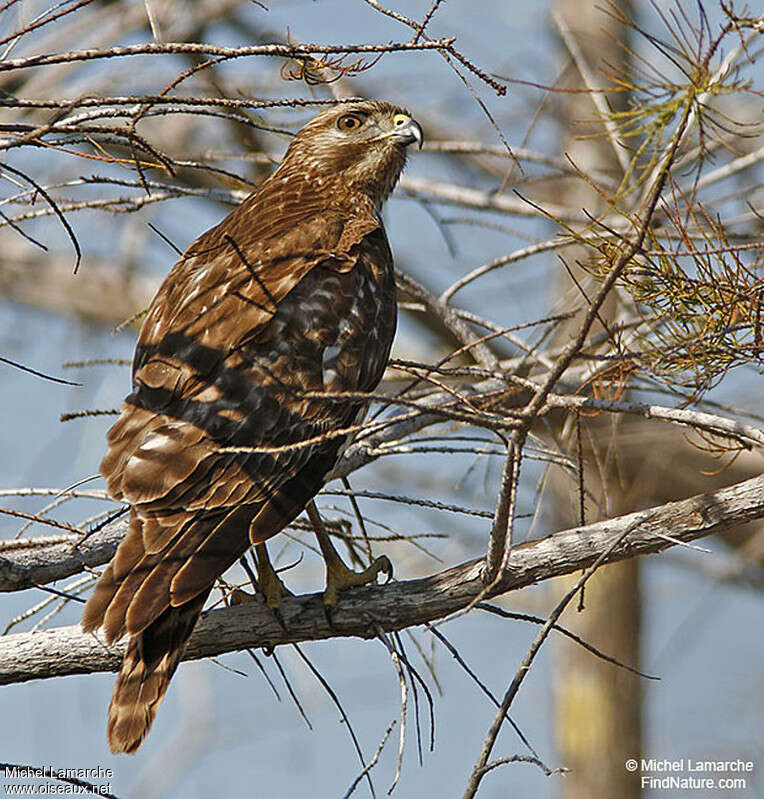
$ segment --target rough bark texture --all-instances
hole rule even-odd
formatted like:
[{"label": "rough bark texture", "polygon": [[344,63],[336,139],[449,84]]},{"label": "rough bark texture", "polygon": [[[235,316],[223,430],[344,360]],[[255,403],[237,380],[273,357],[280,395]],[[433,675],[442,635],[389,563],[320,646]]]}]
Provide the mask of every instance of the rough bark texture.
[{"label": "rough bark texture", "polygon": [[[276,646],[286,643],[346,636],[374,637],[378,626],[386,630],[396,630],[444,617],[470,604],[484,588],[480,573],[483,559],[470,561],[425,578],[376,587],[355,588],[345,593],[329,627],[320,594],[284,598],[283,610],[285,631],[260,601],[206,613],[199,622],[184,654],[184,659],[197,659],[252,647]],[[611,562],[660,551],[674,544],[663,535],[669,533],[674,541],[689,541],[725,530],[746,521],[764,518],[764,475],[709,494],[565,531],[514,548],[509,565],[491,595],[498,595],[589,566],[628,529],[630,533],[612,553]],[[0,685],[42,678],[117,669],[124,649],[124,642],[108,649],[99,636],[82,634],[78,626],[0,637]]]}]

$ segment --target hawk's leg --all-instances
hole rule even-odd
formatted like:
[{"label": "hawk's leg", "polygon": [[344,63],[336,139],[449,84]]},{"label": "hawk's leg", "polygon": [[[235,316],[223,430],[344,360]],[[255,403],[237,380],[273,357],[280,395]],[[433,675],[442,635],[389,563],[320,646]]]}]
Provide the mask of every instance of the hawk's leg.
[{"label": "hawk's leg", "polygon": [[[257,588],[264,597],[268,608],[272,611],[282,628],[286,629],[281,610],[283,596],[292,596],[291,592],[284,586],[270,560],[265,543],[255,544],[255,556],[257,576]],[[232,604],[238,604],[245,601],[251,601],[252,597],[244,592],[237,590],[232,598]]]},{"label": "hawk's leg", "polygon": [[314,501],[305,506],[323,555],[327,570],[327,583],[324,595],[324,604],[327,611],[327,616],[331,622],[330,613],[336,608],[338,601],[338,593],[347,588],[376,582],[377,575],[382,572],[388,576],[388,580],[392,577],[393,569],[390,560],[385,556],[377,557],[370,566],[361,572],[355,572],[347,567],[335,549],[324,526]]}]

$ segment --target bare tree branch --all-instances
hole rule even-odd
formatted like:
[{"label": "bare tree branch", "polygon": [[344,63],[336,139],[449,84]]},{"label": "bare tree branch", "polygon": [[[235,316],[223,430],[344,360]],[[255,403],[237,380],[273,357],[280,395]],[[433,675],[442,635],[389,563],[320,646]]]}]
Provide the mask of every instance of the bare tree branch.
[{"label": "bare tree branch", "polygon": [[358,53],[380,53],[413,50],[447,49],[456,40],[452,37],[443,39],[415,43],[405,42],[382,44],[332,45],[308,44],[301,45],[273,44],[233,47],[225,47],[211,44],[183,42],[165,43],[151,43],[123,46],[115,46],[105,49],[91,49],[75,50],[63,53],[44,54],[0,61],[0,72],[45,65],[142,55],[173,54],[195,54],[220,56],[229,59],[251,56],[275,56],[289,58],[307,57],[313,54]]},{"label": "bare tree branch", "polygon": [[[260,601],[209,612],[199,621],[183,657],[192,660],[244,649],[348,636],[375,638],[379,626],[388,632],[441,619],[469,605],[485,588],[479,574],[484,560],[476,559],[422,579],[348,590],[328,624],[320,594],[284,598],[283,606],[284,629]],[[662,534],[669,529],[675,542],[687,542],[731,528],[743,522],[764,517],[764,475],[717,491],[558,533],[513,548],[508,566],[490,593],[494,596],[590,566],[629,530],[628,536],[612,550],[606,561],[610,562],[661,551],[674,544]],[[124,642],[109,649],[97,636],[83,634],[78,625],[39,632],[10,635],[0,638],[0,684],[89,672],[117,670],[124,650]]]}]

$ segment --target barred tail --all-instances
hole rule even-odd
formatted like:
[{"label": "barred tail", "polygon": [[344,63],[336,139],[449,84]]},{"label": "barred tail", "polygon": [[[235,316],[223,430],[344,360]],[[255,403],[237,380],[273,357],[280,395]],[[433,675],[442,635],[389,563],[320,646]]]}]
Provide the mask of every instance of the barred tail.
[{"label": "barred tail", "polygon": [[162,699],[181,659],[187,641],[196,623],[208,594],[208,589],[181,606],[168,608],[153,622],[139,634],[131,637],[118,677],[109,707],[107,733],[109,745],[113,753],[135,753],[148,733]]}]

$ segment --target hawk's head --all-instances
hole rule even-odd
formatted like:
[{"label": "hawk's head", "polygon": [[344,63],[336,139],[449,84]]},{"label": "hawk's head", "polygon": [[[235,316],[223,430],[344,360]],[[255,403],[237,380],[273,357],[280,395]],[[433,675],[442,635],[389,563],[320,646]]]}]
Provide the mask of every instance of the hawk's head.
[{"label": "hawk's head", "polygon": [[423,137],[421,128],[405,109],[380,101],[360,101],[339,104],[319,114],[306,124],[291,143],[279,172],[297,174],[326,184],[327,189],[339,187],[348,191],[360,191],[371,197],[376,207],[380,207],[394,187],[405,164],[407,145],[417,142],[421,148]]}]

